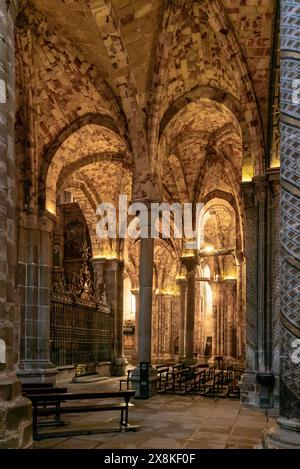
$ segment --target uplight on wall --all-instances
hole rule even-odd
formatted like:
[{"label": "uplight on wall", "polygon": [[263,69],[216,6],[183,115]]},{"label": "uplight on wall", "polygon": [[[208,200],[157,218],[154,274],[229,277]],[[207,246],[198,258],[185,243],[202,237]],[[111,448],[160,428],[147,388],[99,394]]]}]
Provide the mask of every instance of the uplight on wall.
[{"label": "uplight on wall", "polygon": [[254,175],[252,166],[250,167],[243,167],[242,174],[242,182],[251,182],[253,178]]},{"label": "uplight on wall", "polygon": [[54,201],[48,200],[47,199],[46,206],[46,210],[52,214],[52,215],[56,215],[56,203],[52,202]]},{"label": "uplight on wall", "polygon": [[117,256],[115,252],[107,250],[102,250],[104,251],[99,252],[95,255],[92,257],[95,259],[102,259],[113,260],[113,259],[117,260]]}]

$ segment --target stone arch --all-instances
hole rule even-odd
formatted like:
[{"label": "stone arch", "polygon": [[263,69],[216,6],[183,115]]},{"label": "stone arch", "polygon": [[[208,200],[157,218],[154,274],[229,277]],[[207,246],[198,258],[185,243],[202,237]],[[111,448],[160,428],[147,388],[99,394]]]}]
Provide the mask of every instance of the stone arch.
[{"label": "stone arch", "polygon": [[[255,153],[251,143],[251,126],[253,125],[251,119],[243,109],[241,104],[233,95],[226,91],[215,87],[201,86],[197,86],[176,100],[167,110],[161,119],[159,133],[159,139],[160,141],[165,130],[172,120],[184,107],[198,99],[205,98],[225,106],[235,116],[239,123],[242,135],[243,149],[243,180],[251,179],[256,172],[255,168],[262,168],[263,163],[262,159],[262,155],[258,153],[258,161],[256,162],[254,158]],[[158,161],[158,167],[159,169],[162,161]]]},{"label": "stone arch", "polygon": [[231,205],[235,212],[236,218],[236,246],[238,251],[243,251],[243,238],[242,223],[241,216],[237,202],[235,198],[232,194],[220,190],[216,190],[209,193],[204,196],[203,201],[204,206],[212,200],[217,198],[225,200],[230,205]]},{"label": "stone arch", "polygon": [[114,133],[117,137],[121,138],[118,127],[111,116],[103,114],[88,113],[83,116],[78,117],[69,125],[64,128],[58,135],[52,144],[45,150],[39,174],[38,195],[38,205],[40,210],[44,210],[46,207],[46,184],[47,174],[52,161],[56,153],[62,144],[77,131],[89,125],[94,125],[105,128]]}]

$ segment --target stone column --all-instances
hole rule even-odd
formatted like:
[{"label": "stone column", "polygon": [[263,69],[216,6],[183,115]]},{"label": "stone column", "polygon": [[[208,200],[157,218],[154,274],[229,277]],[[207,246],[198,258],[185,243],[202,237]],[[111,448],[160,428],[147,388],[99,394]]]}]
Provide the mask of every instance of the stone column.
[{"label": "stone column", "polygon": [[139,316],[138,339],[138,359],[139,363],[143,362],[148,364],[148,375],[141,380],[140,365],[132,372],[132,379],[137,398],[148,398],[155,394],[157,389],[157,374],[155,369],[151,365],[151,345],[152,323],[152,299],[153,277],[154,249],[154,240],[149,234],[149,238],[141,238],[140,243],[140,266],[139,285],[140,299]]},{"label": "stone column", "polygon": [[26,448],[30,446],[32,441],[31,414],[31,402],[21,396],[21,383],[17,380],[15,371],[19,350],[18,297],[15,284],[16,258],[15,194],[15,159],[14,136],[15,108],[15,74],[14,60],[15,56],[14,39],[14,23],[17,13],[18,3],[14,2],[0,1],[0,8],[0,286],[0,422],[0,448]]},{"label": "stone column", "polygon": [[152,310],[152,348],[153,362],[160,363],[162,358],[164,341],[164,338],[166,331],[164,327],[164,296],[162,292],[153,295],[153,305],[155,305]]},{"label": "stone column", "polygon": [[267,196],[268,182],[265,177],[253,178],[255,185],[255,191],[257,210],[257,254],[256,258],[257,266],[257,279],[256,283],[257,301],[257,312],[256,316],[257,324],[257,336],[256,359],[256,368],[259,374],[260,372],[264,373],[270,371],[270,366],[271,352],[270,348],[271,342],[271,335],[268,330],[270,323],[268,316],[267,318],[266,297],[266,290],[267,274],[266,265],[268,248],[267,241],[267,224],[268,220],[267,213]]},{"label": "stone column", "polygon": [[193,356],[194,350],[194,335],[195,313],[195,292],[196,270],[198,263],[197,257],[183,257],[181,260],[183,265],[186,267],[187,271],[186,282],[187,286],[186,299],[186,314],[185,337],[185,356],[183,361],[185,365],[189,365],[195,363],[195,360]]},{"label": "stone column", "polygon": [[257,274],[256,252],[257,246],[257,213],[255,199],[255,191],[253,182],[245,182],[242,186],[245,216],[245,249],[246,271],[246,368],[245,373],[242,378],[242,402],[249,404],[257,403],[253,392],[255,392],[255,385],[256,381],[255,372],[257,368],[257,318],[257,292],[256,294]]},{"label": "stone column", "polygon": [[266,286],[269,280],[267,262],[270,250],[268,229],[269,223],[269,214],[268,210],[269,200],[269,184],[267,176],[254,177],[252,182],[244,183],[242,187],[245,213],[245,246],[246,268],[246,370],[242,378],[241,399],[244,404],[260,407],[269,407],[271,403],[270,399],[273,377],[271,368],[272,354],[272,319],[267,303]]},{"label": "stone column", "polygon": [[281,0],[281,144],[281,289],[281,316],[280,339],[280,416],[278,420],[278,427],[273,429],[265,435],[264,445],[268,448],[291,448],[300,449],[300,368],[299,363],[300,325],[300,261],[299,238],[300,204],[300,181],[299,158],[300,132],[300,105],[299,100],[300,56],[299,37],[300,15],[300,5],[298,0]]},{"label": "stone column", "polygon": [[281,262],[280,224],[280,171],[278,169],[269,171],[270,189],[270,196],[271,200],[270,209],[270,215],[271,221],[269,231],[272,242],[272,248],[270,251],[269,266],[269,275],[272,288],[269,288],[268,303],[268,307],[271,311],[272,319],[272,370],[275,380],[273,394],[273,406],[279,408],[279,383],[280,365],[279,361],[280,355],[280,301],[281,279],[281,272],[280,268]]},{"label": "stone column", "polygon": [[135,362],[137,361],[138,353],[138,339],[139,319],[139,291],[138,289],[135,289],[131,290],[132,295],[134,295],[135,299],[136,308],[135,317],[135,349],[134,358],[133,356],[134,363],[132,364],[136,364]]},{"label": "stone column", "polygon": [[245,357],[244,356],[244,322],[245,324],[244,306],[244,257],[242,252],[236,252],[237,274],[236,309],[236,358],[243,361]]},{"label": "stone column", "polygon": [[184,360],[185,358],[185,340],[186,318],[186,298],[187,286],[187,282],[185,278],[178,278],[177,282],[179,286],[180,296],[180,308],[179,331],[179,360],[180,362]]},{"label": "stone column", "polygon": [[111,371],[113,376],[123,376],[125,373],[125,368],[128,363],[123,354],[123,284],[124,262],[116,259],[106,260],[105,277],[106,290],[109,304],[112,308],[113,316],[113,351]]},{"label": "stone column", "polygon": [[19,254],[18,265],[18,284],[20,293],[21,313],[21,332],[20,355],[17,374],[23,382],[45,382],[54,383],[57,375],[57,370],[50,360],[50,316],[51,312],[50,299],[52,252],[52,246],[53,224],[56,218],[47,212],[41,216],[33,215],[22,215],[18,236],[18,250]]},{"label": "stone column", "polygon": [[[101,302],[101,297],[104,292],[107,293],[106,288],[104,288],[105,282],[105,276],[106,258],[92,258],[91,260],[93,268],[94,279],[95,297],[97,301]],[[113,354],[113,333],[111,336],[111,340],[109,354],[106,359],[109,360],[112,366]],[[98,352],[103,346],[100,339],[96,346],[96,356],[99,356]],[[109,301],[107,297],[109,307],[111,306]],[[96,317],[94,321],[97,321]]]},{"label": "stone column", "polygon": [[209,362],[214,362],[214,357],[220,354],[221,350],[220,349],[220,326],[219,322],[220,310],[220,294],[221,296],[220,287],[220,280],[211,282],[213,301],[212,308],[212,330],[213,334],[212,339],[212,355]]},{"label": "stone column", "polygon": [[224,282],[226,290],[226,307],[225,312],[226,318],[226,347],[225,351],[226,355],[226,359],[231,360],[236,357],[236,326],[235,322],[236,298],[236,287],[237,283],[235,279],[225,279]]}]

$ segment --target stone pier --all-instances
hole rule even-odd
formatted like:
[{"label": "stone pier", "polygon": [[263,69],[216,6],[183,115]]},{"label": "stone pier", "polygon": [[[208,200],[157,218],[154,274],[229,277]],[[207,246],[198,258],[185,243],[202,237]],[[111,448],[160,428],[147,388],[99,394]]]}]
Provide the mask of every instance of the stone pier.
[{"label": "stone pier", "polygon": [[17,13],[18,3],[14,1],[0,1],[0,41],[1,45],[0,64],[0,213],[0,283],[1,287],[0,304],[0,448],[26,448],[31,446],[32,440],[31,405],[29,401],[21,396],[21,384],[16,376],[15,367],[18,360],[19,348],[19,310],[15,279],[16,263],[15,188],[15,157],[14,134],[15,104],[15,87],[14,24]]},{"label": "stone pier", "polygon": [[299,103],[295,96],[295,80],[299,80],[300,74],[300,52],[299,39],[300,17],[300,5],[298,1],[286,0],[281,0],[281,150],[281,218],[282,222],[281,239],[281,274],[280,278],[281,290],[280,321],[280,416],[278,420],[278,426],[265,433],[264,448],[287,448],[300,449],[300,367],[298,362],[300,337],[300,252],[299,248],[300,200],[300,174],[299,157],[300,135],[300,108]]}]

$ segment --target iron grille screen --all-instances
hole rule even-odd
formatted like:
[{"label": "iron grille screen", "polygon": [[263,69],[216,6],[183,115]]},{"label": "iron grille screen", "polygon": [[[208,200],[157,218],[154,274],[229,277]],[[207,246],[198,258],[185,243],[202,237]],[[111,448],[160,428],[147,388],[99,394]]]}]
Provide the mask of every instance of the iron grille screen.
[{"label": "iron grille screen", "polygon": [[99,306],[95,303],[87,301],[75,299],[71,296],[65,295],[52,294],[51,299],[51,314],[50,341],[51,361],[57,366],[74,365],[84,363],[92,363],[111,360],[112,340],[112,316],[109,308]]}]

